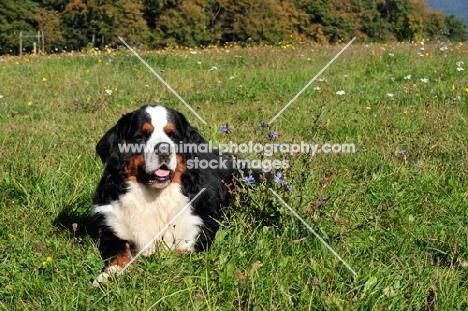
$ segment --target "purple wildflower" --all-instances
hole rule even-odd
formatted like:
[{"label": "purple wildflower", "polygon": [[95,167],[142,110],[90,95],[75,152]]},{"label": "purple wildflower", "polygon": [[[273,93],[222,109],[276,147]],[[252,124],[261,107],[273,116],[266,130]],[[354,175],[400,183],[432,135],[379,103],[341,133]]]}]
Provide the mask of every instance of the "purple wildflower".
[{"label": "purple wildflower", "polygon": [[272,130],[270,130],[269,135],[270,138],[276,138],[278,137],[278,133]]},{"label": "purple wildflower", "polygon": [[253,176],[251,175],[247,176],[249,177],[245,176],[244,175],[243,182],[245,183],[254,182],[255,180]]},{"label": "purple wildflower", "polygon": [[220,131],[223,132],[228,132],[228,125],[223,125],[222,127],[221,125]]},{"label": "purple wildflower", "polygon": [[281,172],[277,172],[279,173],[276,173],[275,179],[275,183],[281,183],[283,179],[283,174]]}]

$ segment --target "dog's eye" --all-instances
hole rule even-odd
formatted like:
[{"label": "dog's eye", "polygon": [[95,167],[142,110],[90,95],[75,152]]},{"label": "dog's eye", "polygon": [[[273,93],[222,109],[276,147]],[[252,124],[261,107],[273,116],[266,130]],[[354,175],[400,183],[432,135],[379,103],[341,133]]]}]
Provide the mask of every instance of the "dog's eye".
[{"label": "dog's eye", "polygon": [[134,137],[136,141],[143,141],[148,139],[148,134],[144,132],[139,132],[141,133],[137,133]]},{"label": "dog's eye", "polygon": [[177,140],[178,138],[178,134],[177,136],[176,132],[170,132],[166,134],[168,135],[167,136],[172,140]]}]

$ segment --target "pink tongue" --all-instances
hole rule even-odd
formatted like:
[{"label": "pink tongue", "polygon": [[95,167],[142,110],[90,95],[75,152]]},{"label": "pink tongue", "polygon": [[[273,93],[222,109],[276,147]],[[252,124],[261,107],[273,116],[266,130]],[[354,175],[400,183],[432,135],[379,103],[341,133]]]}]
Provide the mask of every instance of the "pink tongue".
[{"label": "pink tongue", "polygon": [[166,177],[168,176],[170,172],[169,170],[159,169],[155,171],[155,175],[159,177]]}]

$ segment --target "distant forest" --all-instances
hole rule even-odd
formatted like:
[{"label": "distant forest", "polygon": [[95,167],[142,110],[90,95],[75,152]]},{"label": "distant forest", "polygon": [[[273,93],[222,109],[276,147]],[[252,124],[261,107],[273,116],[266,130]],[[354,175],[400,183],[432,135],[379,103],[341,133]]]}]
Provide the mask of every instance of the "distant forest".
[{"label": "distant forest", "polygon": [[[228,42],[244,42],[276,44],[282,42],[316,41],[320,43],[346,41],[355,36],[362,42],[379,42],[424,40],[463,41],[467,39],[466,25],[453,15],[446,16],[442,12],[431,9],[425,0],[218,0],[41,0],[3,0],[0,9],[0,54],[18,54],[19,34],[33,34],[40,30],[44,32],[46,52],[83,49],[118,44],[118,36],[125,38],[127,42],[149,48],[156,48],[170,45],[195,46],[219,45]],[[24,46],[27,51],[31,49],[33,39],[26,39]]]}]

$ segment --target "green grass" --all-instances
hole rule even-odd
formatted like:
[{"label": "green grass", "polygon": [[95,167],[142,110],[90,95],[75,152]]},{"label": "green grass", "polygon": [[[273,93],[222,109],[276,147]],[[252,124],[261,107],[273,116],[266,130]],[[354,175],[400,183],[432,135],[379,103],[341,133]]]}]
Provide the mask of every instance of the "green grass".
[{"label": "green grass", "polygon": [[[303,45],[285,48],[263,47],[198,50],[196,55],[184,49],[142,53],[144,59],[207,121],[205,126],[136,58],[123,52],[116,53],[110,64],[107,54],[43,56],[19,58],[5,57],[0,62],[0,160],[0,305],[1,309],[90,310],[382,310],[462,310],[468,308],[468,194],[466,176],[468,172],[468,70],[458,72],[456,62],[467,59],[468,45],[453,44],[443,53],[436,44],[419,44],[353,45],[314,83],[271,126],[258,127],[259,120],[269,121],[342,47]],[[280,136],[273,142],[354,143],[357,151],[353,154],[279,155],[295,166],[283,171],[285,180],[293,185],[292,192],[274,184],[275,189],[357,272],[356,278],[274,197],[264,184],[239,188],[211,249],[205,253],[184,255],[166,254],[139,259],[124,275],[101,289],[90,284],[100,271],[102,264],[95,242],[96,233],[89,219],[92,195],[102,172],[102,166],[94,154],[95,143],[121,115],[142,105],[161,103],[183,112],[205,137],[217,144],[232,141],[270,143],[269,131],[274,130]],[[225,124],[230,125],[228,134],[218,131]],[[346,92],[343,96],[335,95],[340,89]],[[214,65],[218,70],[208,71]]]}]

